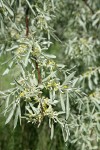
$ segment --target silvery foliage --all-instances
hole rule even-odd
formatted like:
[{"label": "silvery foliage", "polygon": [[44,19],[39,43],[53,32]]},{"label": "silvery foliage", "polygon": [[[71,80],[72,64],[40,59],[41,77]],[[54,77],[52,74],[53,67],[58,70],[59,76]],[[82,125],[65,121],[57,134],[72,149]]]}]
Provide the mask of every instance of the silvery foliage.
[{"label": "silvery foliage", "polygon": [[[71,122],[72,127],[70,126],[71,133],[68,140],[69,142],[67,143],[72,143],[77,150],[83,149],[81,150],[94,149],[99,150],[100,148],[100,51],[100,17],[100,4],[99,0],[94,1],[86,0],[74,0],[70,1],[66,0],[61,1],[63,2],[59,1],[58,12],[62,12],[57,15],[57,21],[55,21],[55,23],[57,27],[57,32],[59,37],[62,37],[63,43],[63,47],[64,51],[62,53],[62,58],[60,54],[61,60],[65,55],[65,60],[64,58],[62,63],[67,64],[67,68],[70,68],[75,67],[76,73],[76,77],[73,81],[74,86],[82,88],[82,90],[87,94],[81,100],[85,102],[85,105],[82,106],[82,112],[77,114],[73,113],[73,118]],[[74,112],[75,110],[75,104],[74,106]],[[59,24],[57,24],[58,22],[59,20]],[[77,125],[77,127],[74,126]],[[60,35],[62,34],[63,36]]]},{"label": "silvery foliage", "polygon": [[[83,58],[83,54],[85,52],[83,62],[87,63],[87,55],[91,53],[91,57],[94,57],[92,62],[96,60],[96,56],[92,50],[96,44],[92,42],[93,38],[89,37],[87,41],[82,36],[79,40],[75,33],[78,31],[76,29],[70,37],[70,27],[67,35],[69,38],[65,44],[66,48],[65,53],[66,59],[68,63],[68,67],[62,64],[58,64],[55,62],[56,56],[48,54],[48,48],[52,45],[54,40],[60,42],[59,38],[56,36],[55,31],[53,27],[53,21],[60,18],[59,11],[62,5],[60,1],[55,1],[51,0],[45,1],[40,0],[33,2],[26,0],[21,1],[7,0],[0,0],[0,9],[1,13],[0,15],[1,25],[0,40],[1,54],[7,53],[11,56],[9,60],[7,59],[5,63],[9,64],[7,68],[2,75],[8,74],[12,68],[17,68],[18,72],[17,77],[15,74],[14,80],[11,84],[12,88],[5,91],[1,92],[1,97],[5,104],[5,108],[3,113],[7,116],[6,124],[10,122],[11,118],[14,120],[14,129],[19,121],[21,125],[21,120],[24,119],[31,123],[37,124],[39,127],[44,120],[48,119],[49,125],[51,129],[51,139],[53,138],[54,130],[54,126],[58,123],[61,128],[64,139],[67,144],[70,143],[76,145],[77,149],[96,149],[98,148],[97,144],[99,140],[99,133],[100,129],[99,124],[99,113],[100,109],[99,104],[99,100],[94,96],[95,94],[86,95],[80,91],[81,85],[87,81],[86,78],[88,78],[88,85],[90,90],[92,90],[92,83],[91,79],[93,74],[94,84],[97,84],[97,75],[92,72],[90,77],[80,75],[81,80],[77,77],[75,77],[75,73],[71,69],[73,66],[74,59],[79,66],[80,63],[78,59],[79,57]],[[28,5],[29,9],[29,33],[26,37],[25,11]],[[85,18],[80,19],[78,15],[78,23],[74,24],[76,28],[79,25],[79,23],[86,32],[86,28],[84,24],[82,24]],[[68,25],[72,28],[74,19],[71,20]],[[83,49],[88,49],[90,50],[87,52]],[[96,70],[97,74],[99,73],[98,68]],[[87,92],[88,88],[82,91]],[[76,3],[80,3],[77,0]],[[70,17],[70,11],[68,14]],[[87,45],[90,45],[89,49]],[[74,18],[76,15],[74,13]],[[38,79],[41,78],[41,81]],[[68,4],[70,3],[66,1]],[[63,5],[64,7],[67,5]],[[66,37],[66,33],[64,36]],[[91,50],[93,53],[92,55]]]},{"label": "silvery foliage", "polygon": [[[52,38],[58,40],[54,32],[54,30],[50,24],[55,16],[55,6],[53,1],[43,1],[45,2],[40,1],[33,3],[31,3],[27,0],[23,1],[19,1],[19,4],[15,1],[1,1],[0,3],[1,13],[0,18],[1,16],[1,37],[0,35],[1,41],[1,53],[9,53],[11,56],[11,58],[5,62],[8,66],[2,75],[7,75],[12,68],[17,68],[19,74],[14,76],[14,80],[11,84],[13,87],[1,93],[1,98],[5,100],[5,108],[3,113],[8,116],[6,120],[6,125],[12,118],[14,121],[14,129],[19,121],[21,125],[21,119],[26,119],[27,122],[36,123],[38,127],[44,119],[48,118],[49,121],[49,125],[51,129],[51,139],[53,136],[54,128],[54,124],[58,123],[62,129],[65,141],[67,141],[69,133],[69,128],[67,124],[67,119],[71,116],[70,111],[71,113],[70,103],[77,103],[77,105],[80,100],[80,112],[82,103],[80,99],[81,95],[80,94],[80,89],[74,87],[71,80],[73,79],[75,72],[71,73],[65,69],[65,65],[60,64],[56,64],[54,60],[57,56],[47,54],[48,49],[52,43]],[[29,34],[26,36],[25,14],[25,10],[27,6],[30,8],[28,16],[29,18]],[[64,81],[61,80],[59,76],[62,76],[64,79]],[[76,100],[72,101],[74,96]],[[59,108],[57,111],[57,107]]]}]

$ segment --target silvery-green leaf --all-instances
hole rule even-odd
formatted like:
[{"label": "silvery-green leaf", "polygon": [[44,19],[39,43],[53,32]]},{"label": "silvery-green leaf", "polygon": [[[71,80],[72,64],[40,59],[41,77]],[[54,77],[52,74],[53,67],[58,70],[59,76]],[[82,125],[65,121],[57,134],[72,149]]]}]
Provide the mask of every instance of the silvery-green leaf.
[{"label": "silvery-green leaf", "polygon": [[54,4],[54,0],[51,0],[53,10],[53,12],[55,8]]},{"label": "silvery-green leaf", "polygon": [[66,113],[62,111],[61,111],[60,111],[56,114],[58,115],[62,115]]},{"label": "silvery-green leaf", "polygon": [[30,51],[29,51],[26,56],[25,61],[23,65],[26,67],[27,66],[29,61]]},{"label": "silvery-green leaf", "polygon": [[17,46],[19,45],[14,45],[14,46],[8,49],[5,50],[7,51],[11,51],[19,47]]},{"label": "silvery-green leaf", "polygon": [[45,57],[49,58],[53,58],[52,59],[57,57],[54,55],[42,53]]},{"label": "silvery-green leaf", "polygon": [[7,109],[9,104],[10,96],[8,96],[5,103],[5,115],[7,111]]},{"label": "silvery-green leaf", "polygon": [[30,107],[32,108],[33,112],[37,114],[38,113],[38,109],[34,107],[32,103],[29,103]]},{"label": "silvery-green leaf", "polygon": [[83,143],[82,146],[82,150],[83,150],[87,149],[85,147],[85,143]]},{"label": "silvery-green leaf", "polygon": [[13,12],[7,5],[3,4],[6,9],[7,9],[11,16],[14,16],[14,13]]},{"label": "silvery-green leaf", "polygon": [[69,130],[67,126],[65,124],[65,127],[62,127],[62,130],[64,141],[67,142],[69,135]]},{"label": "silvery-green leaf", "polygon": [[100,110],[100,105],[94,100],[93,102],[97,108],[99,112]]},{"label": "silvery-green leaf", "polygon": [[64,80],[63,85],[66,85],[74,76],[76,72],[76,71],[73,72],[69,75],[67,77],[65,73],[65,82]]},{"label": "silvery-green leaf", "polygon": [[51,128],[51,140],[53,138],[54,132],[54,125],[52,121]]},{"label": "silvery-green leaf", "polygon": [[93,24],[91,25],[95,26],[100,20],[99,18],[96,18],[93,22]]},{"label": "silvery-green leaf", "polygon": [[28,0],[26,0],[26,2],[34,15],[36,15],[35,12],[32,7]]},{"label": "silvery-green leaf", "polygon": [[18,103],[18,107],[17,105],[15,114],[14,123],[14,128],[16,128],[18,120],[18,118],[20,111],[20,107]]},{"label": "silvery-green leaf", "polygon": [[9,73],[9,69],[8,68],[4,71],[3,76]]},{"label": "silvery-green leaf", "polygon": [[63,64],[58,64],[56,65],[60,68],[64,68],[66,66]]},{"label": "silvery-green leaf", "polygon": [[62,110],[65,112],[65,104],[62,94],[60,92],[60,98]]},{"label": "silvery-green leaf", "polygon": [[23,77],[25,78],[25,71],[20,63],[20,67],[21,71]]},{"label": "silvery-green leaf", "polygon": [[52,103],[53,101],[53,94],[51,89],[49,92],[49,96]]},{"label": "silvery-green leaf", "polygon": [[4,33],[4,24],[2,20],[1,21],[1,29],[3,35]]},{"label": "silvery-green leaf", "polygon": [[9,68],[11,68],[14,62],[12,60],[9,65]]},{"label": "silvery-green leaf", "polygon": [[56,71],[53,72],[41,81],[44,82],[46,82],[48,80],[52,77],[52,78],[55,77],[56,77]]},{"label": "silvery-green leaf", "polygon": [[21,91],[25,90],[24,89],[21,85],[21,84],[18,83],[16,79],[14,80],[16,84]]},{"label": "silvery-green leaf", "polygon": [[83,20],[79,18],[78,21],[80,25],[80,27],[81,25],[86,32],[86,24]]},{"label": "silvery-green leaf", "polygon": [[97,85],[98,83],[98,76],[96,70],[94,73],[94,79],[93,79],[95,84]]},{"label": "silvery-green leaf", "polygon": [[68,92],[66,92],[67,96],[66,103],[66,121],[68,119],[70,111],[69,99],[69,95]]},{"label": "silvery-green leaf", "polygon": [[20,124],[21,126],[21,109],[20,104],[19,102],[18,109],[18,115]]},{"label": "silvery-green leaf", "polygon": [[9,123],[9,122],[12,118],[13,117],[16,106],[16,103],[14,103],[9,115],[8,114],[8,118],[6,120],[5,124]]},{"label": "silvery-green leaf", "polygon": [[100,124],[97,120],[97,128],[100,132]]},{"label": "silvery-green leaf", "polygon": [[31,114],[33,114],[33,113],[29,106],[27,106],[25,107],[27,111]]},{"label": "silvery-green leaf", "polygon": [[88,85],[91,91],[93,89],[92,80],[91,81],[91,76],[89,76],[88,79]]}]

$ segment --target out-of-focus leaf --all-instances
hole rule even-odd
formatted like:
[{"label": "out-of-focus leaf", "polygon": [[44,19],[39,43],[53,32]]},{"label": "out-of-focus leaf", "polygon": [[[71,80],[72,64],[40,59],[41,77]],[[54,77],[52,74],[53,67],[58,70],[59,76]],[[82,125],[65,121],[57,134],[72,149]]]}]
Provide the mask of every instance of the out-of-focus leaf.
[{"label": "out-of-focus leaf", "polygon": [[55,55],[51,55],[50,53],[50,55],[46,54],[43,54],[45,57],[54,59],[55,58],[57,57]]},{"label": "out-of-focus leaf", "polygon": [[63,85],[66,85],[74,76],[76,72],[73,72],[69,75],[67,77],[65,73],[65,82],[64,80]]},{"label": "out-of-focus leaf", "polygon": [[3,76],[9,73],[9,69],[8,68],[4,71]]},{"label": "out-of-focus leaf", "polygon": [[54,124],[52,122],[51,127],[51,140],[53,138],[54,134]]},{"label": "out-of-focus leaf", "polygon": [[20,120],[21,119],[21,115],[20,104],[18,104],[16,108],[16,111],[14,121],[14,128],[16,128],[18,120],[18,116]]},{"label": "out-of-focus leaf", "polygon": [[93,84],[92,83],[91,76],[89,76],[88,79],[88,85],[91,91],[93,88]]},{"label": "out-of-focus leaf", "polygon": [[65,112],[65,104],[62,94],[60,92],[60,98],[62,110]]},{"label": "out-of-focus leaf", "polygon": [[67,91],[66,94],[67,94],[66,97],[67,97],[66,102],[66,121],[68,119],[70,111],[69,99],[69,95]]},{"label": "out-of-focus leaf", "polygon": [[17,46],[19,45],[14,45],[14,46],[8,49],[5,50],[7,51],[11,51],[19,47]]},{"label": "out-of-focus leaf", "polygon": [[16,103],[14,103],[13,106],[13,108],[12,108],[8,117],[5,123],[5,124],[9,123],[9,122],[12,118],[13,117],[16,106]]},{"label": "out-of-focus leaf", "polygon": [[3,3],[4,6],[10,14],[12,16],[14,16],[14,12],[6,5]]},{"label": "out-of-focus leaf", "polygon": [[26,0],[26,2],[34,15],[36,15],[35,12],[32,7],[28,0]]}]

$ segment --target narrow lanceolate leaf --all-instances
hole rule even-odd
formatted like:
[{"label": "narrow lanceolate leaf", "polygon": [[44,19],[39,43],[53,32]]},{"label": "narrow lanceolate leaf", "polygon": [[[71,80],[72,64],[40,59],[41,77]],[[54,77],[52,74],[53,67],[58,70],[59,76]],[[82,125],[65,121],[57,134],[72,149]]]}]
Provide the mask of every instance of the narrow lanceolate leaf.
[{"label": "narrow lanceolate leaf", "polygon": [[18,83],[17,80],[14,80],[18,88],[22,91],[24,90],[22,86],[20,86],[22,85]]},{"label": "narrow lanceolate leaf", "polygon": [[52,73],[42,80],[42,82],[46,82],[48,80],[52,77],[52,78],[56,76],[56,71],[53,71]]},{"label": "narrow lanceolate leaf", "polygon": [[14,129],[17,125],[18,119],[18,108],[17,108],[14,121]]},{"label": "narrow lanceolate leaf", "polygon": [[14,0],[12,0],[11,3],[12,6],[14,2]]},{"label": "narrow lanceolate leaf", "polygon": [[54,132],[54,125],[52,121],[51,128],[51,140],[53,138]]},{"label": "narrow lanceolate leaf", "polygon": [[9,65],[9,68],[11,68],[14,62],[12,60]]},{"label": "narrow lanceolate leaf", "polygon": [[51,0],[53,10],[53,12],[55,8],[54,4],[54,0]]},{"label": "narrow lanceolate leaf", "polygon": [[79,78],[75,78],[73,81],[73,85],[72,85],[74,88],[75,84],[76,86],[79,80]]},{"label": "narrow lanceolate leaf", "polygon": [[3,4],[2,0],[0,2],[0,7],[4,6],[3,5]]},{"label": "narrow lanceolate leaf", "polygon": [[26,67],[28,64],[30,53],[30,51],[29,51],[26,56],[25,61],[23,65]]},{"label": "narrow lanceolate leaf", "polygon": [[28,0],[26,0],[27,3],[33,14],[36,15],[31,5]]},{"label": "narrow lanceolate leaf", "polygon": [[8,68],[4,71],[3,76],[9,73],[9,69]]},{"label": "narrow lanceolate leaf", "polygon": [[4,24],[2,20],[1,21],[1,31],[3,35],[4,33]]},{"label": "narrow lanceolate leaf", "polygon": [[5,50],[7,51],[11,51],[19,47],[17,46],[19,45],[14,45],[14,46],[8,49]]},{"label": "narrow lanceolate leaf", "polygon": [[82,146],[82,150],[83,150],[87,149],[85,147],[85,143],[83,143]]},{"label": "narrow lanceolate leaf", "polygon": [[60,98],[62,110],[65,112],[65,105],[63,97],[61,93],[60,94]]},{"label": "narrow lanceolate leaf", "polygon": [[99,132],[100,130],[100,124],[98,120],[97,122],[97,128]]},{"label": "narrow lanceolate leaf", "polygon": [[18,115],[20,124],[21,126],[21,110],[20,103],[18,109]]},{"label": "narrow lanceolate leaf", "polygon": [[25,78],[25,72],[22,65],[20,64],[19,64],[21,71],[23,77]]},{"label": "narrow lanceolate leaf", "polygon": [[7,111],[7,109],[9,104],[10,96],[8,96],[5,103],[5,115]]},{"label": "narrow lanceolate leaf", "polygon": [[68,76],[65,74],[65,82],[64,80],[63,85],[67,84],[74,76],[76,72],[75,71],[73,72]]},{"label": "narrow lanceolate leaf", "polygon": [[55,55],[51,55],[50,53],[50,55],[43,53],[42,54],[47,58],[52,58],[52,59],[57,57]]},{"label": "narrow lanceolate leaf", "polygon": [[66,124],[65,127],[62,127],[62,130],[64,141],[67,142],[69,135],[69,130]]},{"label": "narrow lanceolate leaf", "polygon": [[90,75],[88,78],[88,85],[90,90],[94,89],[93,88],[91,77]]},{"label": "narrow lanceolate leaf", "polygon": [[57,67],[62,68],[66,67],[65,66],[64,64],[57,64]]},{"label": "narrow lanceolate leaf", "polygon": [[98,17],[97,19],[93,21],[92,25],[95,26],[100,20]]},{"label": "narrow lanceolate leaf", "polygon": [[53,102],[53,94],[51,89],[49,92],[49,94],[51,102]]},{"label": "narrow lanceolate leaf", "polygon": [[100,110],[100,106],[96,101],[95,99],[93,102],[98,110],[99,112]]},{"label": "narrow lanceolate leaf", "polygon": [[12,16],[14,16],[14,13],[13,12],[7,5],[3,4],[4,6],[10,14]]},{"label": "narrow lanceolate leaf", "polygon": [[98,82],[98,76],[97,72],[94,72],[94,82],[97,86]]},{"label": "narrow lanceolate leaf", "polygon": [[37,114],[38,113],[38,109],[34,107],[32,103],[29,103],[29,104],[32,109],[33,113]]},{"label": "narrow lanceolate leaf", "polygon": [[70,111],[69,99],[68,90],[67,92],[66,95],[67,93],[66,105],[66,121],[68,119]]},{"label": "narrow lanceolate leaf", "polygon": [[13,117],[16,106],[16,103],[14,103],[13,106],[13,108],[12,108],[8,117],[5,123],[5,124],[9,123],[9,122],[12,118]]},{"label": "narrow lanceolate leaf", "polygon": [[[20,120],[21,118],[21,113],[20,109],[20,105],[19,103],[16,109],[16,112],[14,122],[14,129],[17,125],[18,119],[18,116]],[[21,122],[20,121],[20,123],[21,123]]]},{"label": "narrow lanceolate leaf", "polygon": [[79,19],[78,21],[81,27],[82,26],[84,30],[85,32],[86,30],[86,26],[85,22],[82,21],[82,19]]}]

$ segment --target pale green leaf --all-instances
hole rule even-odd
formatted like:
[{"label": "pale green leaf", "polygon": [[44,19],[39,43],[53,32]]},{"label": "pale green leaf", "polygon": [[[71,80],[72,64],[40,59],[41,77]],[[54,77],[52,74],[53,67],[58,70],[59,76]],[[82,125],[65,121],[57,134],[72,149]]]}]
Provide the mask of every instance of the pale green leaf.
[{"label": "pale green leaf", "polygon": [[14,13],[13,12],[7,5],[3,4],[4,6],[10,14],[12,16],[14,16]]},{"label": "pale green leaf", "polygon": [[5,124],[9,123],[12,118],[13,117],[16,106],[16,103],[14,103],[9,115],[7,119],[6,120]]},{"label": "pale green leaf", "polygon": [[3,76],[9,73],[9,69],[8,68],[4,71]]},{"label": "pale green leaf", "polygon": [[69,95],[67,90],[66,95],[67,93],[66,105],[66,121],[68,119],[70,111],[69,99]]},{"label": "pale green leaf", "polygon": [[62,94],[60,92],[60,98],[62,110],[65,112],[65,104]]},{"label": "pale green leaf", "polygon": [[51,128],[51,140],[53,138],[54,134],[54,125],[52,121]]}]

